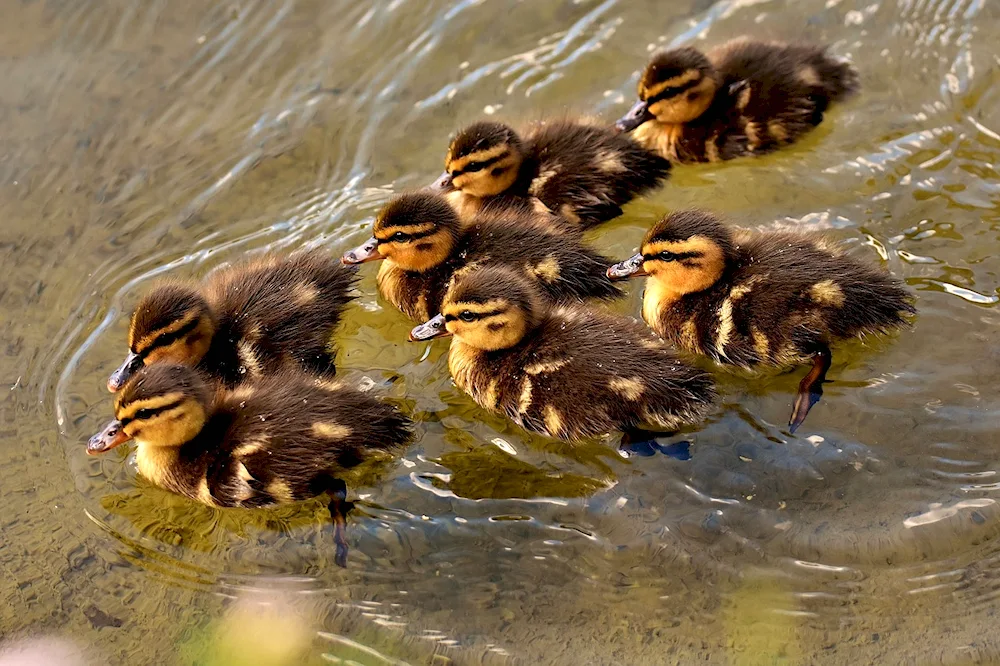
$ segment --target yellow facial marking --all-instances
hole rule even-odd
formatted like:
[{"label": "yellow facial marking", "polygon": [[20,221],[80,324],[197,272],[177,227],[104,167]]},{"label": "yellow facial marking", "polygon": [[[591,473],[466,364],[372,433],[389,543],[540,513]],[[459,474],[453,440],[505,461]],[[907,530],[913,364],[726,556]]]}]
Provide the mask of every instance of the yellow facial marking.
[{"label": "yellow facial marking", "polygon": [[319,293],[318,288],[314,285],[307,282],[303,282],[296,285],[293,291],[292,298],[296,304],[302,306],[307,305],[315,301]]},{"label": "yellow facial marking", "polygon": [[485,150],[477,151],[455,159],[450,152],[446,161],[446,167],[448,171],[463,170],[469,163],[487,161],[493,159],[509,151],[509,146],[505,143],[503,143]]},{"label": "yellow facial marking", "polygon": [[769,357],[770,343],[768,338],[757,326],[751,326],[751,332],[754,344],[754,348],[758,356],[762,360],[767,360]]},{"label": "yellow facial marking", "polygon": [[279,479],[275,479],[270,482],[266,488],[267,493],[271,495],[277,502],[283,502],[285,503],[293,501],[293,494],[291,488],[287,482]]},{"label": "yellow facial marking", "polygon": [[841,287],[832,280],[828,279],[815,283],[810,289],[810,293],[814,301],[818,303],[835,307],[842,307],[845,301],[845,296]]},{"label": "yellow facial marking", "polygon": [[396,225],[390,224],[375,231],[374,236],[380,240],[385,241],[392,237],[395,233],[400,232],[408,235],[425,233],[434,230],[437,226],[432,222],[425,222],[421,223],[408,225]]},{"label": "yellow facial marking", "polygon": [[135,334],[134,329],[130,331],[129,340],[131,348],[137,353],[142,353],[148,349],[159,336],[173,333],[185,327],[198,317],[197,313],[191,312],[184,317],[168,325],[153,331],[145,336],[140,341],[135,341],[134,336]]},{"label": "yellow facial marking", "polygon": [[262,366],[258,359],[251,343],[245,340],[241,340],[237,345],[237,353],[240,364],[249,376],[254,377],[259,377],[262,373]]},{"label": "yellow facial marking", "polygon": [[[688,123],[701,116],[711,106],[717,87],[715,79],[711,77],[706,77],[697,84],[683,93],[678,95],[651,103],[648,110],[659,122],[667,125]],[[675,142],[682,134],[678,133],[674,138]],[[683,128],[678,128],[681,133]]]},{"label": "yellow facial marking", "polygon": [[532,376],[543,374],[548,374],[558,370],[570,363],[571,359],[567,358],[551,361],[542,362],[526,366],[525,369],[525,373]]},{"label": "yellow facial marking", "polygon": [[447,303],[443,309],[446,316],[457,316],[464,311],[468,311],[475,314],[481,314],[505,309],[508,303],[502,299],[492,299],[483,303]]},{"label": "yellow facial marking", "polygon": [[697,80],[703,76],[698,69],[689,69],[681,74],[648,87],[640,83],[639,94],[642,99],[647,99],[655,96],[667,89],[681,86],[693,81]]},{"label": "yellow facial marking", "polygon": [[552,436],[559,436],[562,432],[563,424],[562,415],[553,405],[549,404],[543,408],[543,417],[546,429]]},{"label": "yellow facial marking", "polygon": [[532,400],[532,392],[533,388],[529,377],[525,376],[522,382],[522,388],[518,403],[518,413],[523,414],[527,411],[531,404]]},{"label": "yellow facial marking", "polygon": [[[116,417],[120,420],[124,420],[133,418],[136,412],[143,409],[158,409],[184,400],[185,396],[179,392],[174,392],[165,395],[157,396],[144,400],[136,401],[123,406],[119,405],[116,406]],[[116,402],[123,400],[120,396]]]},{"label": "yellow facial marking", "polygon": [[343,439],[349,437],[353,432],[350,427],[334,422],[317,422],[312,425],[312,431],[315,436],[327,439]]},{"label": "yellow facial marking", "polygon": [[611,379],[608,384],[610,389],[629,400],[634,401],[639,400],[645,389],[645,383],[640,377],[624,378],[616,378]]},{"label": "yellow facial marking", "polygon": [[560,273],[560,268],[558,260],[554,254],[550,254],[544,259],[533,267],[529,267],[529,272],[538,279],[551,284],[558,280]]}]

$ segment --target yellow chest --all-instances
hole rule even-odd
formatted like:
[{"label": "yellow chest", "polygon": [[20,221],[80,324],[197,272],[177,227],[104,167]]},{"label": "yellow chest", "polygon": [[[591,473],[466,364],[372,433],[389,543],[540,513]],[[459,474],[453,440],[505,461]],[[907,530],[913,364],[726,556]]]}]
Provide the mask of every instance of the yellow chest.
[{"label": "yellow chest", "polygon": [[391,261],[386,260],[381,262],[376,280],[380,294],[389,301],[398,309],[409,317],[423,321],[430,318],[425,293],[411,294],[412,286],[407,283],[405,272]]},{"label": "yellow chest", "polygon": [[454,339],[450,348],[448,362],[450,372],[457,386],[482,404],[478,396],[476,377],[482,372],[481,361],[482,353],[481,351],[463,343],[459,339]]},{"label": "yellow chest", "polygon": [[656,120],[651,120],[644,123],[633,132],[633,138],[644,147],[655,152],[668,159],[677,160],[679,144],[683,135],[684,125],[674,123],[663,123]]}]

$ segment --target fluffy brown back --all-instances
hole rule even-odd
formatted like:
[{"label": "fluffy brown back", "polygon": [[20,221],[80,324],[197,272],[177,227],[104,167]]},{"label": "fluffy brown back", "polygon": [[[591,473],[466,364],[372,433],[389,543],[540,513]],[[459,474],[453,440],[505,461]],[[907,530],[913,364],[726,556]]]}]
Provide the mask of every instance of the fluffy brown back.
[{"label": "fluffy brown back", "polygon": [[554,212],[578,219],[582,228],[588,228],[621,215],[623,206],[637,196],[641,196],[660,186],[669,176],[670,164],[667,160],[643,148],[630,137],[611,128],[566,119],[540,122],[530,127],[524,134],[526,160],[523,168],[530,192]]}]

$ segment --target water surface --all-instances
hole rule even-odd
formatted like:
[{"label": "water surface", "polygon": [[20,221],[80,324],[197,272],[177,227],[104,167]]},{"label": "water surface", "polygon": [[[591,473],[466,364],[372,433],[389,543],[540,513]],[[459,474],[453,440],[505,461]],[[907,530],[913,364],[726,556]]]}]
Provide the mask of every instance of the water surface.
[{"label": "water surface", "polygon": [[[691,663],[976,663],[1000,661],[995,615],[1000,584],[999,350],[1000,162],[1000,15],[984,0],[658,2],[653,0],[259,1],[215,5],[97,0],[7,3],[0,33],[0,199],[4,277],[0,292],[0,499],[0,636],[58,632],[89,648],[98,663],[203,663],[219,619],[248,600],[279,597],[299,614],[306,663]],[[139,294],[159,276],[194,277],[247,252],[321,245],[337,255],[368,236],[373,212],[395,192],[426,183],[439,172],[449,135],[464,122],[487,115],[516,122],[561,113],[597,113],[610,120],[626,109],[648,51],[669,44],[713,45],[740,34],[827,42],[861,69],[864,95],[830,113],[827,123],[794,148],[765,158],[676,170],[670,185],[591,236],[610,255],[626,256],[662,212],[686,206],[712,207],[748,227],[823,229],[907,281],[921,311],[913,329],[890,339],[838,348],[823,400],[794,437],[783,427],[801,371],[757,379],[720,376],[724,405],[706,425],[688,433],[692,459],[622,457],[610,437],[570,445],[530,436],[479,409],[450,383],[445,366],[446,343],[405,344],[410,322],[378,299],[370,265],[339,336],[339,366],[381,384],[420,421],[418,439],[398,460],[358,481],[348,569],[336,568],[328,515],[320,501],[268,512],[216,511],[173,497],[138,480],[127,452],[89,459],[82,443],[111,413],[103,382],[124,353],[127,315]],[[618,310],[638,314],[640,284]]]}]

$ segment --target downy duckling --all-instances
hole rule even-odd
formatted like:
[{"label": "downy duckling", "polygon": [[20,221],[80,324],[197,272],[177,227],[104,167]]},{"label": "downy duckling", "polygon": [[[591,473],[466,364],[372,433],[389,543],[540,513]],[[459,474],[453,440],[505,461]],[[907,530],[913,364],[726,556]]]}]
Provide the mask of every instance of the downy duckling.
[{"label": "downy duckling", "polygon": [[453,335],[449,355],[449,366],[454,382],[486,410],[504,415],[527,430],[562,439],[577,439],[618,430],[629,431],[647,424],[667,432],[704,419],[716,398],[711,376],[686,364],[636,320],[571,305],[545,308],[533,283],[507,267],[490,265],[469,271],[454,281],[447,292],[440,315],[412,330],[410,340],[425,340],[442,335]]},{"label": "downy duckling", "polygon": [[634,198],[660,186],[669,175],[670,163],[612,128],[571,120],[551,120],[534,124],[521,134],[505,124],[493,122],[478,122],[463,129],[450,144],[445,163],[446,171],[432,187],[445,192],[465,223],[484,207],[502,206],[530,197],[573,224],[585,229],[621,215],[623,206]]},{"label": "downy duckling", "polygon": [[809,362],[814,366],[802,381],[789,422],[792,433],[804,420],[810,408],[819,400],[831,357],[829,345],[838,340],[888,332],[908,324],[903,315],[915,313],[910,296],[896,279],[843,253],[823,238],[785,232],[733,232],[714,216],[702,211],[681,211],[666,216],[646,233],[639,253],[609,269],[609,276],[615,279],[649,275],[641,309],[644,320],[662,338],[690,352],[706,355],[717,362],[749,369],[761,366],[786,367]]},{"label": "downy duckling", "polygon": [[201,283],[166,281],[150,291],[139,303],[131,317],[128,340],[130,350],[121,366],[108,378],[108,390],[118,391],[133,373],[145,365],[160,362],[180,363],[195,367],[231,387],[244,380],[257,378],[291,359],[305,370],[321,375],[335,375],[332,334],[348,301],[356,273],[322,251],[297,252],[286,257],[268,255],[222,268],[209,274]]},{"label": "downy duckling", "polygon": [[391,406],[340,381],[313,378],[290,366],[234,389],[212,390],[198,371],[183,364],[157,363],[138,369],[115,397],[115,419],[87,443],[88,454],[104,453],[132,439],[137,442],[136,457],[139,473],[155,485],[213,507],[261,507],[304,500],[328,491],[334,496],[330,506],[337,527],[338,561],[342,566],[346,553],[342,507],[346,490],[341,474],[375,454],[403,446],[410,437],[412,423]]},{"label": "downy duckling", "polygon": [[611,260],[589,248],[583,241],[579,231],[559,230],[543,224],[526,223],[512,210],[483,211],[470,226],[462,226],[457,214],[441,195],[425,192],[416,192],[399,196],[387,204],[379,213],[373,225],[373,239],[343,255],[342,261],[352,264],[383,259],[377,278],[379,293],[411,319],[425,321],[439,312],[440,303],[453,276],[471,267],[487,263],[505,264],[537,281],[546,299],[553,302],[590,298],[608,299],[620,296],[621,292],[605,274]]},{"label": "downy duckling", "polygon": [[726,43],[704,54],[693,47],[670,49],[655,54],[640,78],[638,85],[639,102],[615,125],[633,136],[640,144],[666,158],[681,162],[712,162],[731,159],[743,155],[761,154],[793,142],[821,122],[828,106],[849,96],[859,89],[858,73],[851,64],[827,54],[827,47],[764,42],[741,38]]}]

